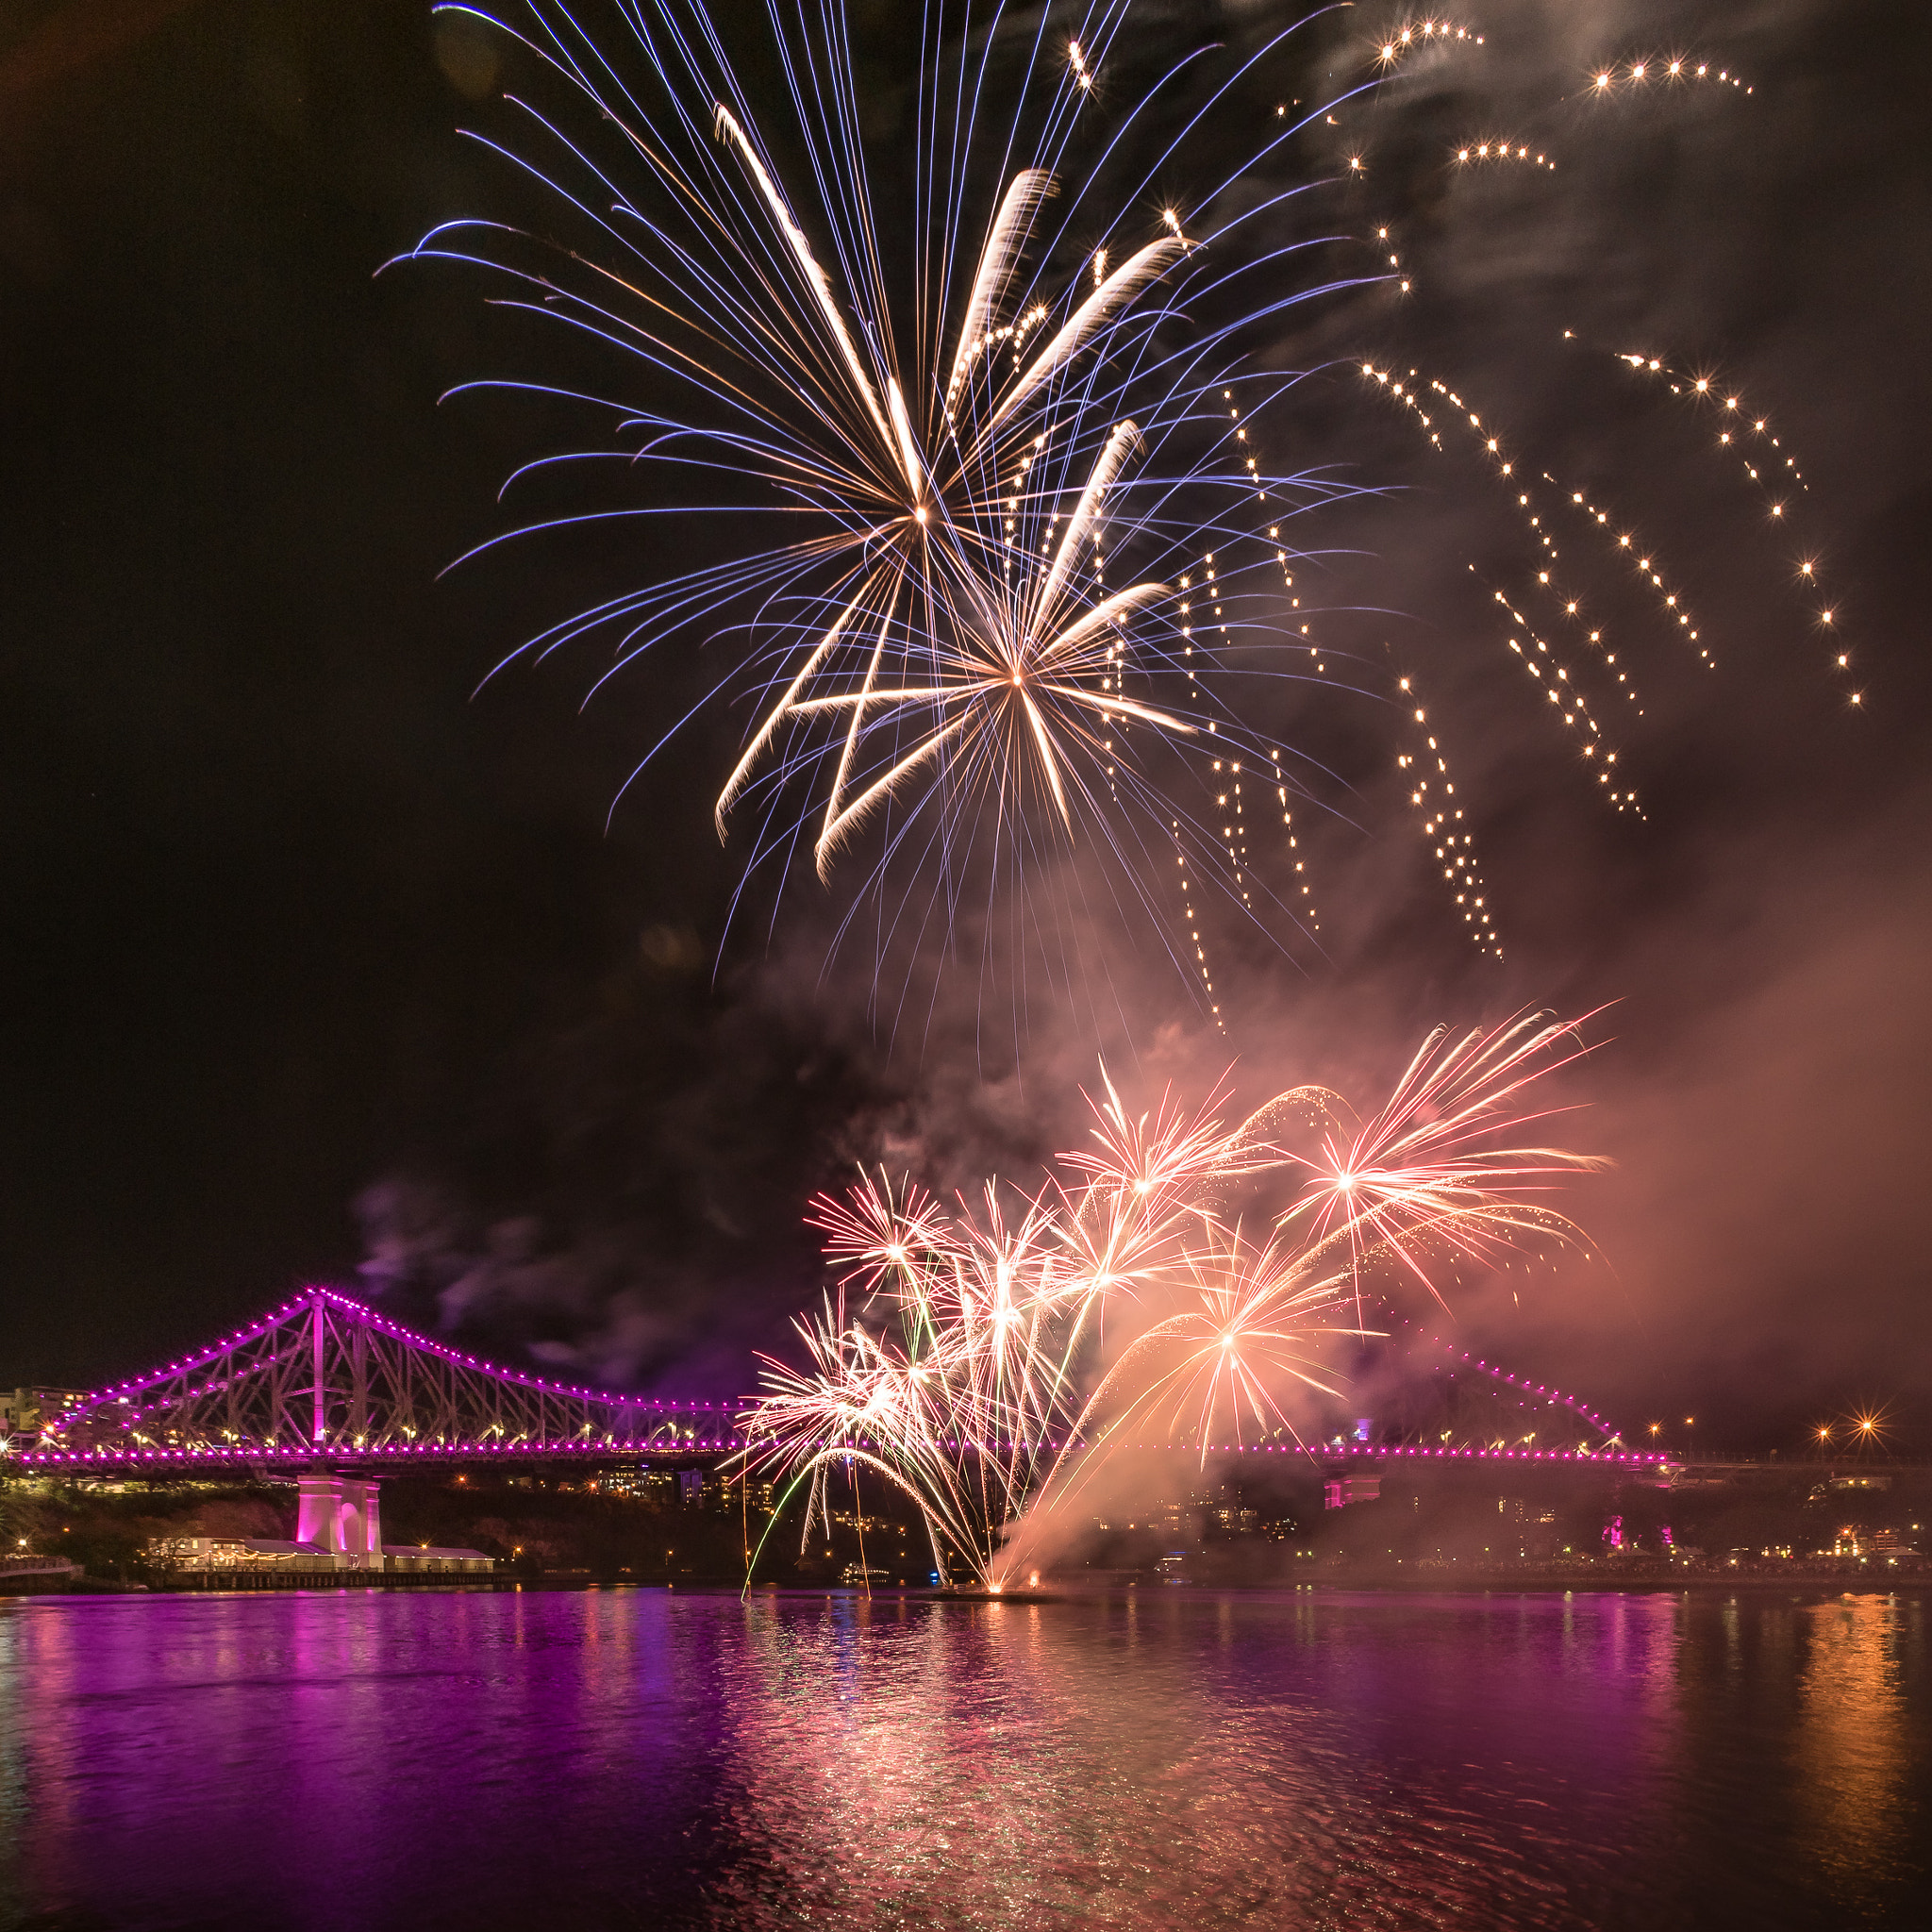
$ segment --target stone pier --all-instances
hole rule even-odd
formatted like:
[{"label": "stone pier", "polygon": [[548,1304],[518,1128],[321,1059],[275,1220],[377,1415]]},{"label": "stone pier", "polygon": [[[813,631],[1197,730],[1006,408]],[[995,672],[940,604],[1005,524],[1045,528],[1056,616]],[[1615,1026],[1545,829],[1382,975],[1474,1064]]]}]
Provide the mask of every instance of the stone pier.
[{"label": "stone pier", "polygon": [[378,1480],[348,1477],[327,1470],[312,1469],[298,1477],[298,1522],[295,1541],[313,1544],[342,1560],[346,1568],[383,1567]]}]

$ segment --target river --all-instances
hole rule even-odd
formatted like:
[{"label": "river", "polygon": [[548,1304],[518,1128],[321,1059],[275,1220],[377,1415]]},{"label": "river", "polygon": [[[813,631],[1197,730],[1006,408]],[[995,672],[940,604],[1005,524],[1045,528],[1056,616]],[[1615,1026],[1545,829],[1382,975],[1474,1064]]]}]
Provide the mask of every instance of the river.
[{"label": "river", "polygon": [[1227,1593],[1149,1588],[1030,1605],[649,1590],[72,1597],[0,1600],[0,1924],[61,1932],[134,1928],[856,1927],[1760,1927],[1932,1924],[1932,1688],[1921,1596],[1761,1591],[1730,1594]]}]

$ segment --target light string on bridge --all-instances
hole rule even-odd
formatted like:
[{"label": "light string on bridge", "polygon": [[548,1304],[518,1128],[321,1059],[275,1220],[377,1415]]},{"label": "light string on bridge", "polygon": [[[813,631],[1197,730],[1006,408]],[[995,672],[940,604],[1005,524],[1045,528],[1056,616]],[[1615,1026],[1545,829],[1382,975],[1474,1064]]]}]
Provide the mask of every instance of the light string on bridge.
[{"label": "light string on bridge", "polygon": [[[42,1433],[42,1455],[68,1461],[110,1458],[289,1459],[325,1451],[383,1458],[420,1457],[454,1450],[481,1455],[590,1449],[640,1441],[640,1425],[657,1448],[718,1444],[732,1430],[742,1401],[686,1401],[575,1386],[495,1364],[426,1337],[333,1290],[312,1286],[251,1325],[146,1374],[108,1385],[67,1407]],[[425,1441],[408,1421],[391,1421],[408,1441],[373,1440],[367,1418],[373,1357],[383,1343],[403,1351],[387,1365],[374,1363],[377,1382],[398,1362],[421,1356],[457,1369],[471,1381],[438,1386],[437,1435]],[[153,1417],[197,1414],[198,1443],[157,1441]],[[353,1347],[351,1365],[335,1364],[351,1387],[324,1374],[325,1331],[338,1351]],[[240,1406],[268,1404],[268,1424],[255,1412],[256,1440],[242,1441]],[[105,1428],[119,1440],[108,1450],[61,1448],[59,1444],[96,1436]],[[546,1434],[561,1424],[550,1403],[562,1404],[578,1424],[561,1439]],[[539,1405],[506,1414],[500,1395]],[[289,1378],[297,1360],[313,1380],[299,1387]],[[327,1418],[346,1407],[352,1420],[335,1429]],[[204,1412],[226,1397],[225,1416]],[[249,1357],[244,1352],[267,1343],[267,1353]],[[601,1427],[591,1407],[608,1411]]]},{"label": "light string on bridge", "polygon": [[[432,1356],[504,1382],[589,1396],[628,1408],[710,1416],[719,1432],[704,1437],[588,1440],[580,1434],[553,1441],[462,1440],[404,1442],[158,1443],[29,1450],[13,1458],[24,1467],[44,1470],[128,1468],[289,1466],[311,1463],[321,1455],[382,1468],[456,1460],[506,1461],[630,1456],[684,1457],[731,1454],[746,1446],[735,1420],[753,1398],[680,1402],[582,1391],[489,1365],[481,1359],[431,1341],[330,1290],[311,1290],[223,1342],[142,1376],[113,1385],[97,1398],[120,1407],[119,1391],[151,1388],[219,1358],[232,1343],[264,1336],[294,1315],[308,1315],[321,1304]],[[1520,1376],[1431,1336],[1426,1344],[1522,1396],[1562,1406],[1607,1438],[1605,1448],[1525,1451],[1416,1443],[1349,1443],[1345,1454],[1378,1458],[1495,1459],[1660,1464],[1668,1458],[1659,1453],[1609,1452],[1623,1437],[1578,1397]],[[1206,1443],[1150,1441],[1140,1445],[1151,1452],[1292,1455],[1333,1459],[1334,1446],[1316,1442],[1253,1441]],[[1058,1438],[991,1443],[953,1438],[948,1445],[968,1453],[1059,1453],[1073,1444]],[[824,1439],[818,1445],[828,1450],[847,1446],[847,1438]]]}]

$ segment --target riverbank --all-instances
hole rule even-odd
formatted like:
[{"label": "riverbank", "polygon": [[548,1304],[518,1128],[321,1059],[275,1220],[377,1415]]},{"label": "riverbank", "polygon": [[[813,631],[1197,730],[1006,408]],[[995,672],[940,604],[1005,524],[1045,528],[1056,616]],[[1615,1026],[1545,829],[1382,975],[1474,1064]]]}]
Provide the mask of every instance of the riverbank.
[{"label": "riverbank", "polygon": [[[1634,1567],[1619,1572],[1505,1570],[1351,1574],[1334,1569],[1235,1582],[1174,1580],[1150,1573],[1078,1573],[1045,1578],[1043,1588],[1000,1592],[905,1584],[846,1585],[802,1577],[754,1582],[751,1596],[887,1599],[910,1602],[1043,1605],[1130,1591],[1145,1596],[1260,1596],[1305,1592],[1322,1595],[1468,1596],[1633,1595],[1886,1595],[1932,1591],[1932,1564],[1893,1567],[1794,1563],[1774,1572]],[[143,1580],[92,1576],[75,1566],[49,1566],[43,1570],[0,1575],[0,1597],[467,1591],[480,1592],[525,1591],[675,1591],[740,1594],[746,1591],[742,1575],[724,1571],[668,1577],[599,1574],[589,1570],[520,1571],[508,1566],[489,1575],[263,1567],[152,1573]]]}]

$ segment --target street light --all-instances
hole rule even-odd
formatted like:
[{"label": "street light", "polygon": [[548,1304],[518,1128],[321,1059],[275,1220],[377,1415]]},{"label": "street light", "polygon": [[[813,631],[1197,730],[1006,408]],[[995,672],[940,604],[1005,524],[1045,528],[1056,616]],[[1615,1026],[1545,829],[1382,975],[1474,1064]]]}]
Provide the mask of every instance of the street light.
[{"label": "street light", "polygon": [[1859,1449],[1875,1448],[1885,1434],[1885,1412],[1881,1409],[1864,1408],[1846,1419],[1852,1441]]}]

